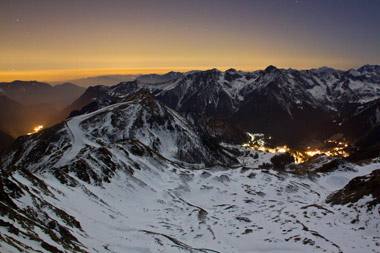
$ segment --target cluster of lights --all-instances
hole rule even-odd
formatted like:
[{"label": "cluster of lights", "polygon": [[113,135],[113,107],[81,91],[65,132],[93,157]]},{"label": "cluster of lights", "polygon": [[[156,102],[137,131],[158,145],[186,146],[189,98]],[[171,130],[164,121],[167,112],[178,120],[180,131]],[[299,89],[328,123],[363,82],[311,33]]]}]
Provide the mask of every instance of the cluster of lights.
[{"label": "cluster of lights", "polygon": [[42,125],[40,125],[36,127],[32,130],[34,131],[26,134],[28,135],[31,135],[38,132],[43,129],[44,126]]},{"label": "cluster of lights", "polygon": [[[243,144],[243,146],[250,148],[254,150],[259,151],[273,153],[284,153],[288,152],[293,156],[297,164],[306,162],[308,160],[312,157],[318,155],[324,155],[332,157],[337,156],[347,157],[349,154],[345,150],[348,146],[348,144],[340,141],[330,140],[324,141],[327,143],[334,146],[334,147],[330,149],[326,148],[322,150],[318,149],[312,149],[309,147],[304,151],[293,150],[286,146],[270,147],[265,147],[265,138],[263,134],[252,134],[248,133],[251,139],[248,143]],[[271,137],[267,138],[271,140]]]},{"label": "cluster of lights", "polygon": [[243,144],[243,146],[251,148],[257,151],[267,152],[272,153],[285,153],[290,151],[290,149],[285,145],[286,146],[281,146],[273,148],[263,146],[255,145],[251,145],[247,143],[248,144]]}]

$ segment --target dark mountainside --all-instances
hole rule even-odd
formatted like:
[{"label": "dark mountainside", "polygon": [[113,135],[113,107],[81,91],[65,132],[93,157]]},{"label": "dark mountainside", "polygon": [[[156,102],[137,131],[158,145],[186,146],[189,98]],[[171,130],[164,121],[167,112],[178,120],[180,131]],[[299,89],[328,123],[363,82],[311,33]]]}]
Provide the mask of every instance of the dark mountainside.
[{"label": "dark mountainside", "polygon": [[11,146],[10,145],[14,142],[14,138],[11,137],[11,136],[0,130],[0,153],[7,148]]},{"label": "dark mountainside", "polygon": [[5,96],[0,95],[0,130],[15,138],[21,135],[25,135],[29,132],[33,132],[33,128],[39,125],[49,125],[52,119],[57,115],[58,111],[48,105],[41,104],[30,106],[25,106]]},{"label": "dark mountainside", "polygon": [[49,104],[59,110],[69,105],[82,94],[86,89],[75,85],[70,83],[66,83],[54,86],[49,85],[51,84],[34,81],[15,81],[8,83],[0,83],[0,88],[6,96],[26,106],[40,104]]}]

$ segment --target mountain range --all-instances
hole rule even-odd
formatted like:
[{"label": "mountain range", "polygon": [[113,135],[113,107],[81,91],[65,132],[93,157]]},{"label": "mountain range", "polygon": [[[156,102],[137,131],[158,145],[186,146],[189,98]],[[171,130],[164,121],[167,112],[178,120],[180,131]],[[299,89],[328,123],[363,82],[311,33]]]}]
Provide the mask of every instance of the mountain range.
[{"label": "mountain range", "polygon": [[[53,126],[31,135],[19,137],[14,144],[0,155],[0,245],[3,251],[82,252],[271,252],[279,251],[324,252],[376,252],[380,244],[380,194],[378,184],[380,180],[379,125],[380,67],[367,65],[356,70],[342,71],[325,68],[304,71],[278,69],[272,66],[260,71],[246,72],[231,69],[224,72],[215,69],[188,73],[160,83],[153,83],[136,80],[109,87],[101,86],[90,87],[67,108],[77,109],[68,118]],[[253,134],[262,132],[278,142],[300,147],[312,140],[341,139],[350,143],[350,157],[315,156],[304,163],[294,164],[285,153],[259,152],[241,145]]]},{"label": "mountain range", "polygon": [[[139,80],[143,82],[150,83],[157,83],[169,81],[179,77],[184,76],[184,74],[180,72],[174,72],[172,71],[162,75],[156,74],[148,74],[144,75],[140,74],[132,75],[107,75],[90,77],[70,80],[64,81],[63,83],[71,83],[83,87],[95,86],[97,85],[112,86],[117,84],[121,82]],[[51,82],[51,84],[56,85],[61,85],[63,82]]]},{"label": "mountain range", "polygon": [[53,82],[49,82],[53,85],[59,85],[65,83],[71,83],[82,87],[86,87],[98,85],[112,86],[124,81],[131,81],[135,80],[138,75],[101,75],[103,76],[98,76],[90,77],[75,79],[67,80],[63,82],[59,81]]},{"label": "mountain range", "polygon": [[270,66],[264,70],[252,72],[237,71],[233,69],[222,72],[216,69],[196,72],[162,83],[145,83],[138,80],[118,84],[110,87],[98,86],[89,88],[80,98],[73,103],[71,110],[80,110],[86,105],[93,103],[91,108],[96,108],[95,103],[103,105],[115,103],[141,89],[148,89],[155,97],[193,122],[206,121],[217,118],[248,132],[261,132],[272,135],[280,142],[295,145],[313,139],[325,139],[341,131],[345,132],[348,139],[352,142],[359,136],[353,136],[347,127],[343,128],[342,123],[352,116],[369,107],[380,98],[380,72],[378,66],[365,65],[357,70],[342,71],[325,68],[301,71],[280,69]]},{"label": "mountain range", "polygon": [[78,97],[85,91],[85,88],[69,83],[60,84],[60,85],[53,86],[49,84],[35,81],[15,81],[8,83],[0,83],[0,92],[4,95],[22,104],[27,106],[39,104],[49,104],[59,110],[69,105]]}]

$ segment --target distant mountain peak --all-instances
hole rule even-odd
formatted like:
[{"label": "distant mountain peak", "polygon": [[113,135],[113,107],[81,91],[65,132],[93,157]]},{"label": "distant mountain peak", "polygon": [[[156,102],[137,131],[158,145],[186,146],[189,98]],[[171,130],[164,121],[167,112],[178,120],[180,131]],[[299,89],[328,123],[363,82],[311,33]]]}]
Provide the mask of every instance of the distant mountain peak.
[{"label": "distant mountain peak", "polygon": [[184,74],[180,72],[177,72],[171,71],[167,73],[162,75],[156,74],[150,74],[138,76],[136,79],[137,80],[141,82],[150,84],[157,83],[163,83],[179,78],[184,77]]},{"label": "distant mountain peak", "polygon": [[223,74],[223,72],[215,68],[211,69],[209,69],[204,71],[196,72],[192,75],[201,76],[217,76],[221,74],[222,72]]},{"label": "distant mountain peak", "polygon": [[233,68],[229,68],[231,69],[226,70],[226,72],[233,73],[239,72],[235,69]]},{"label": "distant mountain peak", "polygon": [[270,73],[278,70],[279,69],[272,65],[269,65],[265,70],[266,73]]},{"label": "distant mountain peak", "polygon": [[211,68],[213,69],[206,70],[206,73],[208,71],[209,72],[213,72],[218,73],[222,72],[220,70],[216,68]]},{"label": "distant mountain peak", "polygon": [[325,66],[322,66],[322,67],[314,69],[309,70],[315,73],[331,73],[340,71],[333,68]]},{"label": "distant mountain peak", "polygon": [[369,72],[380,71],[380,65],[373,65],[368,64],[364,65],[357,70],[362,73],[362,72],[366,72],[364,71]]},{"label": "distant mountain peak", "polygon": [[180,72],[171,71],[165,74],[166,75],[171,75],[182,76],[182,73]]}]

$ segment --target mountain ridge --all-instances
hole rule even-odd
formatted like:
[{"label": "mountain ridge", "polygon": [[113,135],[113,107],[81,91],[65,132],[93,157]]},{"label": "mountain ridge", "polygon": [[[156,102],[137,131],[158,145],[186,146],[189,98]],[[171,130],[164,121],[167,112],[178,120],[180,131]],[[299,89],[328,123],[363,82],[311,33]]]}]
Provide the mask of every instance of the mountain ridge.
[{"label": "mountain ridge", "polygon": [[[303,124],[307,124],[313,117],[317,119],[313,124],[309,124],[313,132],[322,127],[327,134],[324,137],[322,131],[319,138],[328,138],[329,134],[339,131],[339,124],[355,109],[380,97],[380,78],[376,65],[366,67],[359,76],[351,73],[338,70],[334,71],[330,69],[317,71],[307,70],[286,70],[270,66],[266,69],[252,72],[244,72],[231,69],[224,72],[214,69],[192,73],[168,82],[159,84],[147,84],[139,81],[125,82],[111,87],[101,88],[92,88],[94,95],[87,96],[87,101],[104,101],[103,96],[107,96],[106,100],[115,102],[142,88],[148,89],[158,99],[184,115],[187,119],[194,120],[203,115],[208,117],[219,118],[226,120],[249,132],[262,132],[273,135],[280,139],[287,130],[295,129],[295,134],[282,141],[288,142],[294,139],[297,142],[310,137],[306,130],[298,127]],[[275,118],[284,120],[281,124],[276,124],[270,116],[278,114]],[[246,119],[255,118],[261,122],[259,125],[252,121]],[[263,107],[267,111],[262,111],[259,107]],[[259,119],[266,114],[266,119]],[[93,91],[99,89],[98,95]],[[269,103],[265,98],[270,98]],[[281,130],[282,123],[285,127]]]}]

